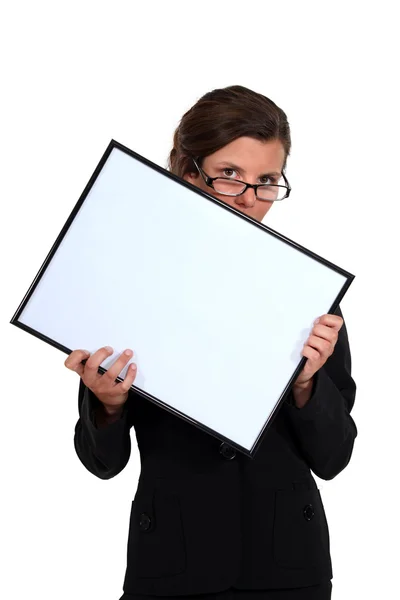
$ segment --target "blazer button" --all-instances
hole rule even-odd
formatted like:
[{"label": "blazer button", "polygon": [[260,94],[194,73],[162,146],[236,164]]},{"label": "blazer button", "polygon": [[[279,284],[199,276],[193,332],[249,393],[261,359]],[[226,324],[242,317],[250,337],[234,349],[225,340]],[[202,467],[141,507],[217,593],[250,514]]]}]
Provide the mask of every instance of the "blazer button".
[{"label": "blazer button", "polygon": [[141,530],[147,530],[149,529],[151,524],[151,520],[149,516],[145,513],[142,513],[140,516],[140,520],[139,525]]},{"label": "blazer button", "polygon": [[309,521],[313,518],[315,513],[314,512],[313,506],[310,504],[308,505],[306,505],[303,511],[304,516],[307,521]]},{"label": "blazer button", "polygon": [[220,446],[220,452],[225,459],[232,460],[236,455],[236,450],[228,444],[223,442]]}]

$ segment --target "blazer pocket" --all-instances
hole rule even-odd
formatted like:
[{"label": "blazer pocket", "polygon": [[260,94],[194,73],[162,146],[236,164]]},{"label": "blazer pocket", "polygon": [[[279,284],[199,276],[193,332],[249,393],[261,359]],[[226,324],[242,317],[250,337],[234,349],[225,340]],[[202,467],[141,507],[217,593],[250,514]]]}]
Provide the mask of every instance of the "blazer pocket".
[{"label": "blazer pocket", "polygon": [[144,578],[153,578],[169,576],[183,572],[186,567],[186,554],[180,505],[178,496],[166,493],[156,488],[146,491],[140,490],[132,503],[130,519],[128,542],[128,569],[133,577]]},{"label": "blazer pocket", "polygon": [[314,568],[331,569],[330,547],[328,526],[319,488],[310,489],[282,490],[276,490],[275,497],[275,512],[273,537],[274,559],[279,566],[286,568],[299,569]]}]

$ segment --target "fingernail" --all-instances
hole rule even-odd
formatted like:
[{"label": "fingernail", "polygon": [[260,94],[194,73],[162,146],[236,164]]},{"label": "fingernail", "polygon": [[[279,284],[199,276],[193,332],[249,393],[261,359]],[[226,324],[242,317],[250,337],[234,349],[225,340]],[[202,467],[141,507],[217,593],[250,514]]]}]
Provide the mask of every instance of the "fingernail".
[{"label": "fingernail", "polygon": [[320,320],[321,319],[317,318],[314,323],[314,324],[318,324],[318,323]]},{"label": "fingernail", "polygon": [[105,346],[105,349],[109,352],[113,352],[113,348],[109,346]]}]

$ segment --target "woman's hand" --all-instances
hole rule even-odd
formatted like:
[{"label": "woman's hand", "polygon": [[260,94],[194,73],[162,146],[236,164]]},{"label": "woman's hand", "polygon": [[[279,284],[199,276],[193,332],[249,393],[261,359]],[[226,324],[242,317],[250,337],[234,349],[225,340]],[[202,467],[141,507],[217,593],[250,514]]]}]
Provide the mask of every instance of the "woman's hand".
[{"label": "woman's hand", "polygon": [[303,369],[293,385],[299,389],[308,387],[313,376],[325,363],[334,350],[338,337],[338,333],[343,324],[343,319],[339,316],[331,314],[324,314],[314,322],[314,326],[310,335],[303,348],[302,355],[308,358]]},{"label": "woman's hand", "polygon": [[[105,359],[113,353],[113,349],[107,346],[99,349],[91,355],[87,351],[79,349],[73,351],[67,358],[64,363],[67,368],[78,373],[87,387],[92,391],[104,406],[105,411],[110,415],[119,411],[128,399],[128,391],[136,377],[137,370],[135,365],[131,364],[127,371],[124,381],[116,383],[115,380],[134,353],[130,350],[126,350],[121,355],[103,375],[98,372],[98,368]],[[81,363],[87,358],[86,365]]]}]

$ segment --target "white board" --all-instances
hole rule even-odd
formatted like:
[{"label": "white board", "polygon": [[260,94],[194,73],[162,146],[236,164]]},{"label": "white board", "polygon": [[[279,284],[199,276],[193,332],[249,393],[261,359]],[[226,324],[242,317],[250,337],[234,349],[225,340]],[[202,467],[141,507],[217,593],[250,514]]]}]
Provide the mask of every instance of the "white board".
[{"label": "white board", "polygon": [[138,365],[137,377],[132,388],[150,400],[251,456],[305,362],[301,352],[317,316],[334,311],[355,276],[184,181],[117,142],[112,140],[11,322],[69,354],[73,349],[84,348],[92,353],[104,345],[112,346],[115,353],[101,364],[106,370],[126,348],[134,349],[134,355],[118,377],[122,380],[131,361]]}]

